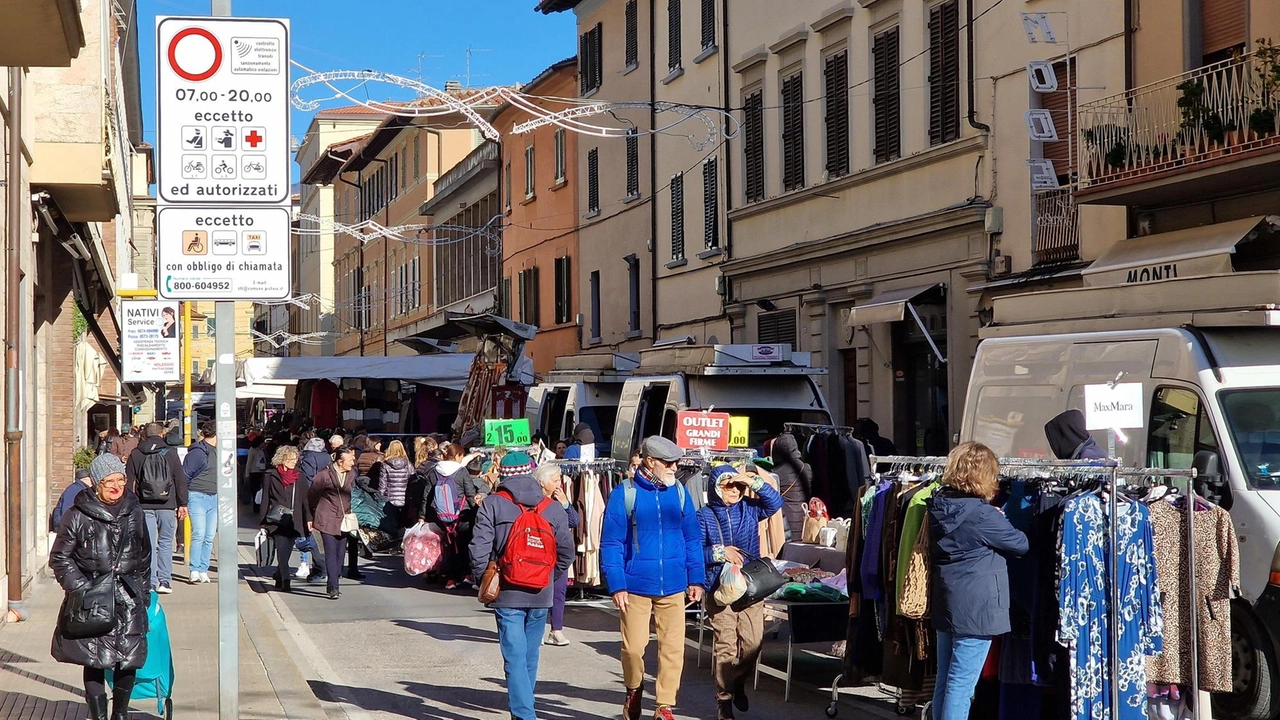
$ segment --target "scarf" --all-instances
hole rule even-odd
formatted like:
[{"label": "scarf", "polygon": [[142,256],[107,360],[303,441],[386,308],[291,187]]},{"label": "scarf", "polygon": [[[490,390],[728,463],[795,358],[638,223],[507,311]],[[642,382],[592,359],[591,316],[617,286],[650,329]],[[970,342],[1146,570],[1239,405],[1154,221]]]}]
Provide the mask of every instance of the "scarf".
[{"label": "scarf", "polygon": [[279,465],[277,469],[283,484],[285,488],[290,487],[294,484],[301,474],[297,468],[291,470]]}]

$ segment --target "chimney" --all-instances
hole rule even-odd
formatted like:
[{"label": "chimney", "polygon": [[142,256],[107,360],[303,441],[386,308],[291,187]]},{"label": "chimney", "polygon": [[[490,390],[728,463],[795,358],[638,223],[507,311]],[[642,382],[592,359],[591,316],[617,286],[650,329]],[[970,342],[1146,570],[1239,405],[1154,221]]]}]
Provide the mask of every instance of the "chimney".
[{"label": "chimney", "polygon": [[445,84],[445,91],[449,93],[453,93],[458,92],[462,90],[462,86],[460,82],[456,80],[447,80]]}]

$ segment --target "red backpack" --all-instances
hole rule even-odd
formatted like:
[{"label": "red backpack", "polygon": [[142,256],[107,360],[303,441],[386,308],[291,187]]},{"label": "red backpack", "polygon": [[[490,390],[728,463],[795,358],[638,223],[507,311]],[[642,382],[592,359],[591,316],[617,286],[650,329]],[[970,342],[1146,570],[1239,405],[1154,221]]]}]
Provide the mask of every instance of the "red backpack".
[{"label": "red backpack", "polygon": [[517,502],[511,494],[504,490],[498,493],[515,504],[521,513],[512,525],[506,545],[497,563],[504,584],[527,590],[541,591],[551,584],[557,559],[557,553],[554,530],[542,513],[551,503],[551,498],[544,498],[535,508],[529,508]]}]

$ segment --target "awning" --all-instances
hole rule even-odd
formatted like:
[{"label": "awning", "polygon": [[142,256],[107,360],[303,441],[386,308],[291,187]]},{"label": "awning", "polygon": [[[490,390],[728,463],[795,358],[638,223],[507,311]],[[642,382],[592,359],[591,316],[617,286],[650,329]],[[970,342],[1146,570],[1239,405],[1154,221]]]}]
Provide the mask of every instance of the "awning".
[{"label": "awning", "polygon": [[1116,243],[1081,274],[1087,287],[1095,287],[1137,284],[1197,276],[1228,274],[1234,271],[1232,259],[1239,245],[1257,237],[1260,231],[1280,228],[1280,216],[1256,216],[1245,219],[1125,240]]},{"label": "awning", "polygon": [[249,400],[258,399],[283,401],[285,397],[286,387],[296,384],[296,381],[280,381],[280,384],[258,384],[241,386],[236,388],[236,400]]},{"label": "awning", "polygon": [[416,336],[412,336],[395,340],[396,342],[409,348],[421,355],[429,355],[443,353],[451,353],[456,352],[456,344],[449,340],[439,340]]},{"label": "awning", "polygon": [[420,383],[444,389],[461,391],[466,385],[474,355],[469,353],[425,356],[380,357],[316,357],[250,358],[238,362],[238,379],[247,385],[266,384],[290,384],[294,381],[312,379],[326,379],[336,382],[344,378],[396,380]]},{"label": "awning", "polygon": [[417,334],[413,337],[441,340],[451,340],[469,336],[478,337],[489,335],[504,335],[528,342],[534,338],[537,327],[489,313],[474,314],[450,312],[446,312],[444,322],[440,325]]},{"label": "awning", "polygon": [[851,308],[846,322],[849,327],[856,327],[904,320],[907,313],[907,306],[923,296],[942,287],[940,283],[885,292],[875,296],[868,303]]}]

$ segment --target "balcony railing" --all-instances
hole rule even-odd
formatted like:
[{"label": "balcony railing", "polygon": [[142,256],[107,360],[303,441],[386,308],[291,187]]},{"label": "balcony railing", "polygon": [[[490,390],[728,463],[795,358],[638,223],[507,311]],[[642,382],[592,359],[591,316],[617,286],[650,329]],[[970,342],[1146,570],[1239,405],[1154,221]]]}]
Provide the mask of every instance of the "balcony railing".
[{"label": "balcony railing", "polygon": [[1079,240],[1078,208],[1068,187],[1057,190],[1035,193],[1033,197],[1034,225],[1032,243],[1032,262],[1035,267],[1079,260]]},{"label": "balcony railing", "polygon": [[1277,118],[1280,113],[1280,58],[1266,46],[1256,52],[1214,64],[1118,95],[1080,106],[1080,136],[1083,158],[1080,188],[1085,189],[1124,180],[1140,179],[1201,165],[1223,158],[1252,154],[1280,145]]}]

